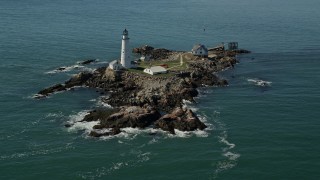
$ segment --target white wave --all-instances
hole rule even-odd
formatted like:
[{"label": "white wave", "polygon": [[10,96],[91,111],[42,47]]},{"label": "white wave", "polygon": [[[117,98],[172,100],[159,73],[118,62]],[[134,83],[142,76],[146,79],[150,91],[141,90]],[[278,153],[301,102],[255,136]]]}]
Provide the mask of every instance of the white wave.
[{"label": "white wave", "polygon": [[149,144],[154,144],[158,142],[159,140],[156,138],[154,138],[147,143]]},{"label": "white wave", "polygon": [[197,112],[198,110],[198,108],[196,108],[193,106],[192,105],[193,103],[191,101],[183,99],[182,101],[183,105],[183,108],[191,109],[193,112]]},{"label": "white wave", "polygon": [[238,163],[234,161],[224,160],[226,161],[222,161],[218,162],[217,166],[217,170],[216,168],[214,176],[216,177],[218,173],[221,173],[219,172],[224,171],[232,168],[236,166],[237,164]]},{"label": "white wave", "polygon": [[203,130],[187,131],[181,131],[177,129],[175,129],[175,134],[171,134],[167,132],[165,132],[167,135],[167,137],[172,138],[189,138],[194,136],[199,137],[208,137],[209,135],[209,133],[208,132]]},{"label": "white wave", "polygon": [[109,62],[105,61],[100,61],[96,62],[96,64],[109,64]]},{"label": "white wave", "polygon": [[188,131],[181,131],[177,129],[174,129],[175,133],[176,134],[168,134],[168,137],[173,138],[178,138],[176,137],[183,138],[188,138],[192,136],[192,134]]},{"label": "white wave", "polygon": [[266,81],[259,79],[252,79],[248,78],[247,81],[253,83],[257,86],[262,86],[263,87],[267,86],[271,86],[272,81],[271,83],[271,81]]},{"label": "white wave", "polygon": [[86,67],[81,65],[75,64],[77,65],[67,66],[63,66],[53,70],[46,72],[46,74],[53,74],[63,72],[67,72],[75,70],[87,70],[85,69]]},{"label": "white wave", "polygon": [[[170,134],[169,132],[158,129],[151,128],[151,127],[143,129],[135,128],[127,127],[129,128],[121,128],[121,133],[118,134],[113,136],[104,136],[100,137],[100,139],[105,140],[109,140],[114,138],[118,138],[130,140],[135,139],[138,135],[143,134],[157,134],[164,138],[189,138],[193,136],[200,137],[208,137],[210,133],[204,130],[186,131],[181,131],[177,129],[175,129],[175,134]],[[159,141],[157,140],[159,139],[154,138],[147,143],[149,144],[153,144]],[[160,136],[156,136],[159,137],[160,139]]]},{"label": "white wave", "polygon": [[104,136],[100,137],[100,139],[105,140],[107,140],[115,138],[121,138],[129,140],[135,139],[139,134],[162,134],[163,132],[162,130],[156,129],[151,128],[151,127],[143,129],[137,128],[133,128],[130,127],[126,128],[121,128],[121,133],[118,134],[113,136]]},{"label": "white wave", "polygon": [[112,109],[112,106],[111,105],[107,103],[102,100],[103,98],[107,98],[109,96],[102,96],[98,99],[97,103],[97,107],[98,106],[106,107]]},{"label": "white wave", "polygon": [[35,156],[44,155],[57,153],[68,150],[74,149],[75,147],[70,144],[72,143],[67,143],[65,146],[52,148],[37,148],[34,150],[17,153],[15,153],[8,155],[2,155],[0,156],[0,160],[9,159],[13,159],[24,158],[32,156]]},{"label": "white wave", "polygon": [[219,142],[223,143],[223,144],[227,145],[227,147],[224,151],[232,149],[236,146],[235,144],[231,143],[227,140],[228,137],[226,131],[224,131],[220,134],[222,135],[217,138],[219,138]]},{"label": "white wave", "polygon": [[82,70],[80,71],[85,71],[93,73],[96,69],[94,68],[84,67],[80,69]]},{"label": "white wave", "polygon": [[86,130],[84,131],[88,133],[91,132],[91,129],[92,131],[94,126],[99,124],[99,121],[93,121],[91,122],[77,122],[75,123],[70,127],[68,129],[69,132],[75,132],[81,130]]},{"label": "white wave", "polygon": [[226,170],[230,169],[236,166],[237,165],[237,161],[240,156],[241,155],[236,153],[230,152],[229,151],[224,153],[223,152],[223,156],[227,158],[227,160],[219,161],[217,165],[217,167],[215,171],[214,176],[217,177],[218,173],[219,173]]},{"label": "white wave", "polygon": [[202,130],[195,130],[194,132],[193,130],[193,135],[194,133],[196,137],[208,137],[209,135],[210,134],[206,131]]},{"label": "white wave", "polygon": [[69,121],[67,122],[73,123],[78,122],[82,120],[83,120],[84,117],[89,114],[88,110],[85,110],[81,111],[74,115],[70,115],[69,117]]},{"label": "white wave", "polygon": [[134,153],[129,153],[134,155],[133,159],[129,160],[116,162],[112,162],[110,167],[109,168],[103,167],[95,169],[92,169],[94,170],[79,174],[80,177],[84,179],[94,179],[98,178],[100,179],[103,177],[107,177],[105,176],[110,175],[115,172],[127,166],[134,167],[140,164],[150,160],[150,158],[151,152],[143,152],[140,150],[136,151],[132,152]]},{"label": "white wave", "polygon": [[90,113],[86,110],[82,111],[81,111],[74,115],[70,115],[69,118],[68,124],[69,124],[72,126],[67,129],[68,132],[76,132],[82,130],[84,130],[86,134],[90,133],[93,129],[93,125],[94,126],[99,124],[99,121],[86,122],[86,121],[81,122],[84,118],[85,116],[89,114]]},{"label": "white wave", "polygon": [[137,156],[138,158],[138,162],[141,162],[139,163],[144,162],[145,162],[151,159],[149,158],[151,157],[149,157],[151,153],[149,152],[145,152],[147,153],[142,153]]},{"label": "white wave", "polygon": [[41,99],[47,97],[45,95],[39,94],[35,94],[30,97],[33,99]]},{"label": "white wave", "polygon": [[230,160],[233,161],[237,160],[240,156],[240,154],[234,153],[229,151],[225,153],[222,155],[226,157]]},{"label": "white wave", "polygon": [[220,116],[220,112],[218,111],[214,111],[214,121],[217,127],[217,129],[221,129],[222,131],[218,136],[219,143],[220,143],[223,145],[221,155],[226,159],[221,160],[218,162],[215,170],[213,175],[213,179],[215,179],[219,176],[217,175],[223,171],[225,171],[234,168],[237,164],[240,154],[239,154],[235,152],[231,152],[231,149],[234,149],[236,146],[237,145],[233,143],[228,140],[228,133],[225,126],[226,126],[224,123],[219,120]]},{"label": "white wave", "polygon": [[53,118],[51,117],[58,118],[63,117],[63,116],[62,112],[58,112],[60,113],[49,113],[44,117],[47,118]]}]

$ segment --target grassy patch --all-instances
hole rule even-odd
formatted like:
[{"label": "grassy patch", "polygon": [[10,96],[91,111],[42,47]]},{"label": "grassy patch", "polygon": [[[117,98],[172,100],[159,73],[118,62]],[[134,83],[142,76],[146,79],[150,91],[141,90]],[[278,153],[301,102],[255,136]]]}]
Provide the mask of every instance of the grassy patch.
[{"label": "grassy patch", "polygon": [[[188,67],[189,62],[193,60],[189,57],[185,58],[185,56],[184,55],[182,60],[183,62],[182,66],[181,63],[180,57],[175,60],[167,61],[160,60],[144,61],[139,62],[139,66],[135,69],[129,69],[130,72],[138,73],[148,75],[148,74],[143,72],[143,71],[145,68],[149,68],[151,66],[156,66],[167,65],[168,67],[169,68],[165,68],[169,71],[179,71],[186,70]],[[169,72],[166,74],[162,74],[152,75],[154,76],[169,77],[174,76],[174,74]],[[152,76],[151,74],[150,76]]]}]

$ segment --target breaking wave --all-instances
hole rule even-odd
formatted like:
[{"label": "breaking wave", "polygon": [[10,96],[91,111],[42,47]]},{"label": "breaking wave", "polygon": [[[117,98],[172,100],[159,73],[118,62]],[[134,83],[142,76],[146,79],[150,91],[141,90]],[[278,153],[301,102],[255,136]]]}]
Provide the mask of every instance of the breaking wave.
[{"label": "breaking wave", "polygon": [[270,86],[271,86],[272,81],[271,83],[271,81],[266,81],[259,79],[254,79],[248,78],[247,81],[254,84],[254,85],[263,87]]},{"label": "breaking wave", "polygon": [[220,112],[216,111],[214,113],[215,118],[215,122],[217,126],[217,129],[220,129],[221,131],[218,136],[218,142],[223,145],[221,155],[226,159],[221,160],[218,162],[215,170],[213,176],[214,179],[217,178],[218,174],[223,171],[230,169],[236,166],[239,158],[240,158],[241,155],[240,154],[235,152],[234,149],[236,146],[237,145],[233,143],[228,140],[228,133],[225,127],[225,124],[223,123],[219,120],[220,116]]},{"label": "breaking wave", "polygon": [[88,122],[84,121],[82,122],[85,116],[89,114],[88,111],[89,110],[83,110],[74,115],[70,115],[69,117],[69,121],[66,122],[71,125],[68,129],[68,132],[76,132],[84,130],[86,134],[90,133],[93,128],[93,126],[97,125],[100,122],[96,121]]},{"label": "breaking wave", "polygon": [[193,110],[191,111],[196,112],[200,109],[193,107],[195,106],[192,106],[193,103],[191,101],[183,99],[182,101],[183,105],[183,108],[187,108]]},{"label": "breaking wave", "polygon": [[26,157],[34,156],[45,155],[57,153],[68,150],[71,150],[75,148],[76,147],[72,146],[72,143],[68,143],[64,145],[65,146],[50,148],[32,148],[35,150],[26,151],[18,153],[14,153],[9,155],[2,155],[0,156],[0,160],[13,159],[28,158]]},{"label": "breaking wave", "polygon": [[96,105],[99,107],[103,107],[110,108],[111,110],[112,106],[111,105],[103,101],[102,99],[106,98],[108,96],[100,96],[97,101]]},{"label": "breaking wave", "polygon": [[82,65],[76,64],[75,65],[67,66],[63,66],[56,69],[45,72],[45,74],[52,74],[61,73],[77,71],[77,72],[80,71],[85,71],[92,72],[96,69],[88,67]]},{"label": "breaking wave", "polygon": [[138,166],[143,163],[149,161],[152,155],[152,153],[147,151],[147,152],[141,150],[141,147],[145,147],[143,145],[132,150],[127,154],[123,155],[124,156],[130,156],[125,158],[128,159],[132,159],[130,160],[126,160],[111,162],[106,168],[105,166],[93,169],[91,171],[78,173],[78,176],[84,179],[94,179],[98,178],[99,179],[108,175],[110,175],[115,172],[123,168],[128,167],[134,167]]},{"label": "breaking wave", "polygon": [[64,72],[67,72],[75,70],[84,70],[82,69],[86,67],[85,66],[79,65],[74,65],[70,66],[63,66],[53,70],[46,72],[46,74],[52,74]]}]

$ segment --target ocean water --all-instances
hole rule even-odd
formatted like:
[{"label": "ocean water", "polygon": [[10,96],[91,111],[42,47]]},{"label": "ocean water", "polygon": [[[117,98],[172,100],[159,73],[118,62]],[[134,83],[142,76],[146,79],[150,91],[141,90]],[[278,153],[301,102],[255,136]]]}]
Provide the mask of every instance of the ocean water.
[{"label": "ocean water", "polygon": [[[314,0],[258,0],[226,1],[210,0],[164,0],[160,1],[148,0],[133,1],[125,0],[114,1],[100,0],[27,0],[0,0],[0,7],[0,155],[0,179],[320,179],[319,109],[320,105],[319,85],[320,27],[320,1]],[[88,137],[87,133],[93,124],[81,124],[69,129],[63,126],[69,121],[75,122],[85,115],[87,111],[98,106],[105,106],[99,99],[99,93],[92,89],[77,88],[76,90],[56,94],[46,99],[36,100],[31,97],[43,88],[66,80],[81,70],[89,70],[120,57],[121,35],[124,28],[129,29],[130,42],[132,47],[148,44],[152,46],[180,50],[190,50],[195,43],[202,43],[208,46],[213,46],[221,42],[238,41],[241,48],[252,50],[251,54],[238,56],[240,62],[234,69],[230,69],[218,74],[229,81],[230,86],[218,88],[209,87],[201,89],[195,104],[186,102],[186,106],[192,108],[209,127],[207,130],[188,133],[179,132],[174,136],[152,129],[141,130],[129,128],[116,137],[96,139]],[[96,65],[78,67],[76,62],[92,58],[100,60]],[[270,86],[264,87],[258,86],[254,81],[259,79],[270,82]],[[70,67],[66,72],[54,72],[55,69],[62,66]],[[148,135],[151,132],[158,132],[155,136]]]}]

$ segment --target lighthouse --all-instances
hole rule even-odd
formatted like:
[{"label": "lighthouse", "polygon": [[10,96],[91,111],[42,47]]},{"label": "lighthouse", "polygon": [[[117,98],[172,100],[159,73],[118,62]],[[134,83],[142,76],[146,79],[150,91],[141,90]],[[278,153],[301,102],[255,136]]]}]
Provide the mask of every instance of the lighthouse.
[{"label": "lighthouse", "polygon": [[123,32],[122,36],[122,40],[121,55],[121,65],[125,68],[131,68],[130,52],[129,47],[129,41],[128,32],[126,28]]}]

